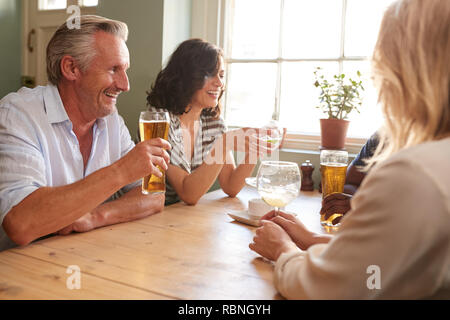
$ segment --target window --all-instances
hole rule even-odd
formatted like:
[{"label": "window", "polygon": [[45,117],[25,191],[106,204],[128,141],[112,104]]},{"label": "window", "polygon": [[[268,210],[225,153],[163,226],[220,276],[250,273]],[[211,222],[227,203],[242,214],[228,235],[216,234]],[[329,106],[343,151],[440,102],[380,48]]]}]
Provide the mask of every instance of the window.
[{"label": "window", "polygon": [[67,6],[67,0],[39,0],[39,10],[54,10],[65,9]]},{"label": "window", "polygon": [[318,90],[314,85],[314,69],[318,66],[322,67],[324,74],[330,76],[342,72],[351,77],[355,77],[357,69],[363,74],[364,98],[360,114],[356,113],[350,115],[349,137],[366,139],[381,126],[382,118],[381,111],[377,104],[376,93],[370,79],[370,64],[369,59],[373,49],[384,9],[394,0],[233,0],[226,2],[224,24],[225,31],[223,43],[227,65],[227,79],[225,101],[225,120],[229,126],[238,126],[261,125],[273,118],[279,119],[281,125],[288,128],[291,137],[308,136],[317,136],[321,133],[318,119],[323,117],[321,111],[315,108],[318,101]]},{"label": "window", "polygon": [[80,0],[80,5],[86,7],[93,7],[98,5],[98,0]]},{"label": "window", "polygon": [[39,10],[43,11],[50,10],[59,10],[66,9],[68,6],[73,5],[78,5],[84,7],[94,7],[98,5],[98,0],[65,0],[39,0],[38,5]]}]

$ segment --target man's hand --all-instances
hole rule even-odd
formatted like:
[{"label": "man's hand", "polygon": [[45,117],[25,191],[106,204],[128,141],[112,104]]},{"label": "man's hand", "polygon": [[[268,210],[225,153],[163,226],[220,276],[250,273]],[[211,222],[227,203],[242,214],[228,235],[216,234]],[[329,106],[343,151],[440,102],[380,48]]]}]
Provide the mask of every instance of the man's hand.
[{"label": "man's hand", "polygon": [[352,196],[348,194],[342,193],[333,193],[330,194],[322,200],[322,207],[320,213],[321,215],[325,214],[325,219],[328,219],[331,215],[336,213],[340,213],[344,215],[351,209],[350,202]]},{"label": "man's hand", "polygon": [[289,252],[293,250],[298,250],[297,246],[294,244],[289,236],[280,226],[273,222],[265,220],[262,221],[262,226],[256,230],[256,234],[253,239],[253,243],[249,243],[249,248],[254,251],[258,253],[262,256],[272,261],[276,261],[282,253]]},{"label": "man's hand", "polygon": [[160,138],[154,138],[139,143],[127,154],[118,161],[117,162],[120,169],[120,173],[128,180],[126,184],[133,182],[147,175],[153,174],[161,178],[162,174],[157,167],[158,166],[164,171],[168,169],[168,165],[170,158],[166,150],[170,150],[171,148],[170,144],[165,140]]},{"label": "man's hand", "polygon": [[57,234],[62,235],[67,235],[73,232],[86,232],[94,229],[97,227],[95,214],[89,213],[88,213],[83,216],[71,224],[62,229],[57,232]]}]

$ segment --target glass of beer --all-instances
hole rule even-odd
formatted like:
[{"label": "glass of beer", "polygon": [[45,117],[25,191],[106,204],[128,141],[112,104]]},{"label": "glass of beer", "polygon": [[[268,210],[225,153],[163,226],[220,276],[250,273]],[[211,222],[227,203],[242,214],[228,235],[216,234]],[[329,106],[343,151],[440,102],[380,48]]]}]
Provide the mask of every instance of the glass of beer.
[{"label": "glass of beer", "polygon": [[[323,198],[333,193],[343,193],[344,189],[348,159],[348,152],[340,150],[322,150],[320,156],[320,167],[322,183],[322,190]],[[336,219],[344,215],[340,213],[334,213],[327,219],[325,219],[325,215],[321,215],[320,221],[323,226],[332,227],[338,227],[340,219]]]},{"label": "glass of beer", "polygon": [[[141,142],[147,140],[154,138],[160,138],[168,140],[170,121],[169,112],[160,112],[144,111],[140,113],[139,126]],[[161,178],[154,175],[149,175],[142,178],[142,193],[146,194],[165,193],[166,188],[165,181],[165,173],[160,166],[156,166],[163,174]]]}]

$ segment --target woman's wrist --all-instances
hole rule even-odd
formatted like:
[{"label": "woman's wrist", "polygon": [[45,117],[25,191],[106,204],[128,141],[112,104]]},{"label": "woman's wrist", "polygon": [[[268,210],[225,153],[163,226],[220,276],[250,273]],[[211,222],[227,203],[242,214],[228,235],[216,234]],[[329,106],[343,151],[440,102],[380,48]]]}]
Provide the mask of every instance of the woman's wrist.
[{"label": "woman's wrist", "polygon": [[295,242],[298,247],[302,250],[306,250],[311,246],[315,244],[322,243],[327,243],[332,239],[332,235],[325,235],[312,232],[308,230],[302,230],[301,234],[305,235],[300,238],[302,239],[295,239]]},{"label": "woman's wrist", "polygon": [[331,235],[327,235],[315,233],[311,233],[310,238],[309,245],[308,247],[315,244],[323,243],[327,243],[334,237]]},{"label": "woman's wrist", "polygon": [[293,252],[297,252],[299,249],[299,247],[292,241],[291,241],[283,243],[279,248],[278,252],[277,252],[275,261],[277,261],[282,254],[286,253],[288,254]]}]

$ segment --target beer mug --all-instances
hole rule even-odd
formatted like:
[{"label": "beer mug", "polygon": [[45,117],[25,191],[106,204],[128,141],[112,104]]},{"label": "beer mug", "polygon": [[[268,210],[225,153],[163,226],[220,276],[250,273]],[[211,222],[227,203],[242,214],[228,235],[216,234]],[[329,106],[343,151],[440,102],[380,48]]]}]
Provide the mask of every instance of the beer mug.
[{"label": "beer mug", "polygon": [[[170,118],[168,112],[159,112],[145,111],[140,113],[139,126],[141,142],[147,140],[154,138],[161,138],[167,140],[168,138],[170,123]],[[158,177],[154,175],[149,175],[142,178],[142,193],[145,194],[165,193],[166,188],[165,181],[165,173],[158,165],[157,168],[163,173],[162,177]]]},{"label": "beer mug", "polygon": [[[320,167],[322,183],[322,190],[323,198],[333,193],[343,193],[344,189],[348,159],[348,152],[339,150],[322,150],[320,156]],[[320,221],[323,226],[332,227],[338,227],[340,223],[336,223],[336,219],[344,215],[340,213],[335,213],[325,220],[325,215],[321,215]]]}]

